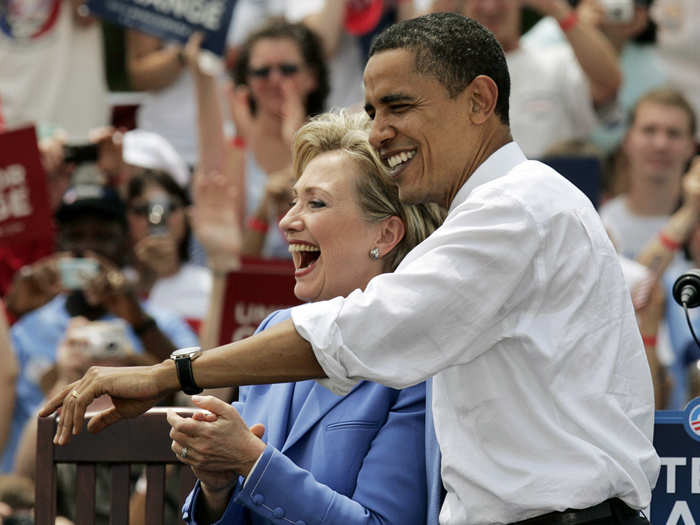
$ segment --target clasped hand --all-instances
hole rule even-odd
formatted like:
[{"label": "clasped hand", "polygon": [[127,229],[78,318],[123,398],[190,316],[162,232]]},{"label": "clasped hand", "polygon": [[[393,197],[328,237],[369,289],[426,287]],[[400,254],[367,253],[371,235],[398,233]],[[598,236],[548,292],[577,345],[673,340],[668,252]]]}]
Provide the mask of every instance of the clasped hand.
[{"label": "clasped hand", "polygon": [[171,426],[172,449],[181,461],[191,466],[195,474],[208,489],[217,490],[230,486],[231,480],[238,475],[247,476],[254,465],[265,449],[265,443],[260,439],[265,431],[263,425],[257,424],[249,428],[234,407],[212,396],[193,396],[192,400],[195,406],[206,410],[194,413],[191,418],[183,418],[173,410],[168,411],[167,419]]}]

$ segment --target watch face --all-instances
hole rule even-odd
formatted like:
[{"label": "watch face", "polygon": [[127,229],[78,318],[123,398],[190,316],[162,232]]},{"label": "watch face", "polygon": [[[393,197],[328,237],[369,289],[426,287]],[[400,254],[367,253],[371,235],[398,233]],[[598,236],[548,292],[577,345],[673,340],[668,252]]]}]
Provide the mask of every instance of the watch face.
[{"label": "watch face", "polygon": [[200,347],[186,347],[188,348],[177,349],[171,353],[171,358],[174,359],[187,357],[192,358],[200,354]]}]

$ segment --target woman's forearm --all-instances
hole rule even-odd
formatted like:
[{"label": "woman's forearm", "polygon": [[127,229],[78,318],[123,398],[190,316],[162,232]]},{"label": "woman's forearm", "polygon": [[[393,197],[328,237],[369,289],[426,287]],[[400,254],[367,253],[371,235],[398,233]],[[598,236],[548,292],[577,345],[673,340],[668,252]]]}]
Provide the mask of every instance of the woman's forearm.
[{"label": "woman's forearm", "polygon": [[200,149],[199,169],[205,175],[212,172],[218,172],[223,173],[226,167],[226,146],[223,125],[222,108],[220,102],[220,94],[215,76],[201,72],[196,66],[191,68],[195,83],[196,100],[198,115],[198,129]]},{"label": "woman's forearm", "polygon": [[587,23],[581,21],[565,32],[566,37],[569,42],[580,65],[590,84],[591,94],[594,103],[598,106],[605,104],[615,98],[622,82],[622,74],[614,47],[597,28]]},{"label": "woman's forearm", "polygon": [[347,1],[341,0],[325,0],[323,3],[323,8],[319,11],[306,17],[303,22],[321,38],[325,56],[329,58],[333,57],[338,48],[340,40],[344,30],[343,23]]}]

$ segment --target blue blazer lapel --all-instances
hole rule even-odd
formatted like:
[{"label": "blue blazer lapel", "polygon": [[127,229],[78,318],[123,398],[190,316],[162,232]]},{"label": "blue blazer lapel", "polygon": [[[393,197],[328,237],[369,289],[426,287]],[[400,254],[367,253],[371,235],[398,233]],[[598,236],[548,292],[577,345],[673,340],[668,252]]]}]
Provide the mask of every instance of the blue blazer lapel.
[{"label": "blue blazer lapel", "polygon": [[336,395],[326,388],[315,382],[314,383],[293,425],[284,445],[280,450],[283,452],[291,447],[297,442],[319,421],[336,405],[345,397]]},{"label": "blue blazer lapel", "polygon": [[[251,425],[262,421],[266,427],[263,440],[280,451],[287,438],[287,434],[289,411],[292,399],[294,383],[284,383],[282,384],[265,385],[271,391],[266,395],[258,399],[264,399],[265,402],[255,406],[250,406],[253,412],[260,414],[264,414],[264,421],[259,420],[246,422]],[[274,424],[269,424],[269,422],[274,422]]]}]

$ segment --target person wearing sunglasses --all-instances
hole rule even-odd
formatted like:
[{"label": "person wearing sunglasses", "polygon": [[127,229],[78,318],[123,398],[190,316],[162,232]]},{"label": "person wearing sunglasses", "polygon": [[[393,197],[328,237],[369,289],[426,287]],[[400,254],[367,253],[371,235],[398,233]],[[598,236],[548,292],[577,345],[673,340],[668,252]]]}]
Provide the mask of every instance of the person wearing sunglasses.
[{"label": "person wearing sunglasses", "polygon": [[232,71],[233,84],[228,91],[228,100],[237,135],[230,146],[224,138],[221,109],[218,102],[216,79],[200,71],[196,58],[202,36],[194,35],[183,52],[195,78],[200,126],[200,170],[204,174],[223,173],[239,193],[237,205],[244,221],[242,255],[278,258],[288,258],[287,243],[276,224],[288,208],[293,180],[291,173],[291,145],[294,134],[307,118],[322,112],[329,89],[328,73],[321,44],[316,35],[303,25],[290,23],[281,18],[271,18],[250,34],[242,44]]},{"label": "person wearing sunglasses", "polygon": [[128,184],[126,195],[131,246],[132,263],[139,275],[139,292],[149,297],[149,302],[178,315],[197,331],[206,312],[212,285],[211,274],[207,268],[189,262],[191,231],[185,209],[190,203],[188,193],[165,171],[143,169],[132,176]]}]

